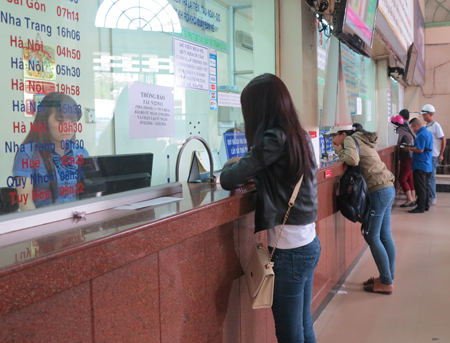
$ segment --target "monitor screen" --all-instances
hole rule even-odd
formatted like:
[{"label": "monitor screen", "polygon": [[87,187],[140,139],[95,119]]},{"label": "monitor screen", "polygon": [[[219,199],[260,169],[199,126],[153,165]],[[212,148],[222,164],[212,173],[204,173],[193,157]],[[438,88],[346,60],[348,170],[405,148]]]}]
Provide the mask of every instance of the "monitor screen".
[{"label": "monitor screen", "polygon": [[[347,7],[347,13],[345,19],[345,24],[352,30],[348,33],[352,33],[358,35],[367,46],[372,47],[372,41],[375,22],[375,17],[377,9],[378,4],[378,0],[348,0]],[[346,28],[343,29],[347,32]]]},{"label": "monitor screen", "polygon": [[350,48],[354,51],[366,57],[370,57],[377,9],[378,7],[378,0],[342,0],[335,2],[335,12],[333,16],[333,34]]},{"label": "monitor screen", "polygon": [[412,84],[414,80],[414,76],[416,67],[416,63],[418,58],[418,53],[414,43],[412,43],[408,51],[407,61],[405,69],[405,72],[403,76],[403,80],[408,84],[410,85]]},{"label": "monitor screen", "polygon": [[151,186],[151,182],[153,155],[152,153],[146,153],[142,154],[117,155],[105,156],[92,156],[84,158],[83,169],[83,177],[84,191],[81,198],[87,198],[97,196],[102,196]]}]

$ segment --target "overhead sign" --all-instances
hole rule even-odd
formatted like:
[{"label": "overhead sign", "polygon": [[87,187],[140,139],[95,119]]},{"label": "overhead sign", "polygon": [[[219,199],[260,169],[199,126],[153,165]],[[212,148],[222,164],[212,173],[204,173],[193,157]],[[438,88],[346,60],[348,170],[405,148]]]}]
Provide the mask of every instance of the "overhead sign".
[{"label": "overhead sign", "polygon": [[415,82],[420,85],[423,85],[425,82],[425,27],[424,16],[422,11],[418,0],[415,0],[415,19],[414,40],[418,53],[418,58],[416,64],[416,69],[418,73],[415,74]]},{"label": "overhead sign", "polygon": [[400,1],[384,0],[379,0],[379,4],[378,8],[379,12],[376,21],[376,26],[391,47],[403,63],[406,63],[407,53],[409,47],[414,40],[414,0],[404,0]]}]

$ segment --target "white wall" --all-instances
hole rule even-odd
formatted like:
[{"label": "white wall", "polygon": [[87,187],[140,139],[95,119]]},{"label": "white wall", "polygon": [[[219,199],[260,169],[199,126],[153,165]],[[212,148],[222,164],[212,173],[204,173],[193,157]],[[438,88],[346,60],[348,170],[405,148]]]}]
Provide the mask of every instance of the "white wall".
[{"label": "white wall", "polygon": [[316,158],[318,162],[320,161],[319,130],[319,112],[317,78],[317,28],[315,24],[315,18],[311,11],[309,11],[303,1],[289,0],[282,0],[280,4],[280,55],[281,77],[287,86],[290,92],[299,114],[301,122],[306,131],[317,131],[317,138],[312,139],[316,154]]}]

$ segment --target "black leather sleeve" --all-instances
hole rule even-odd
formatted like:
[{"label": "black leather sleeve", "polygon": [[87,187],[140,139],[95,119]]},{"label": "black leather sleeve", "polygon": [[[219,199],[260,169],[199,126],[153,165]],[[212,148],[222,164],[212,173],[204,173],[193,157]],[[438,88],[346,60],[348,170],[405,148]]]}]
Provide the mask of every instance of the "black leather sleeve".
[{"label": "black leather sleeve", "polygon": [[[241,158],[238,163],[227,164],[222,170],[220,177],[220,181],[222,188],[230,190],[243,185],[250,179],[259,174],[264,168],[276,163],[280,157],[283,150],[286,139],[284,133],[280,130],[269,130],[265,132],[261,148],[251,147],[248,153]],[[261,153],[258,149],[262,149]]]}]

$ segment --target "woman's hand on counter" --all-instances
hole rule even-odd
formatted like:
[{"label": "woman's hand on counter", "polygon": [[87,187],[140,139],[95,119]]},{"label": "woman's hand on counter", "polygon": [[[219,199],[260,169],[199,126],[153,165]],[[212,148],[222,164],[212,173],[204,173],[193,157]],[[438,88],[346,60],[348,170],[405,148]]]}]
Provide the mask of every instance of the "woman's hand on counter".
[{"label": "woman's hand on counter", "polygon": [[241,157],[234,157],[230,159],[224,164],[224,166],[231,163],[235,163],[239,162],[240,158]]}]

